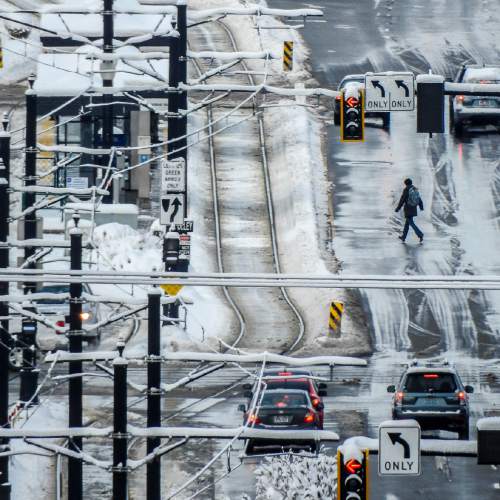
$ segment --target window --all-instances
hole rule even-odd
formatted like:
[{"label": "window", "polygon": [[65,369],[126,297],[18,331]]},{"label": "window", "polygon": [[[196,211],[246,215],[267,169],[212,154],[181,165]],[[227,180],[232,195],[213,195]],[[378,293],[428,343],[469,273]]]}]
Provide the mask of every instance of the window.
[{"label": "window", "polygon": [[432,372],[424,372],[422,373],[416,373],[408,374],[403,389],[405,392],[412,393],[454,393],[457,389],[456,379],[452,373]]}]

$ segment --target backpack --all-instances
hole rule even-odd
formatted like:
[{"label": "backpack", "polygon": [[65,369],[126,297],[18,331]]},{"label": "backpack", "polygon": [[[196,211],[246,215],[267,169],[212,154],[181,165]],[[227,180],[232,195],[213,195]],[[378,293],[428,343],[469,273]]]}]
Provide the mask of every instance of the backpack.
[{"label": "backpack", "polygon": [[418,191],[416,187],[412,186],[409,190],[408,195],[407,204],[412,207],[416,207],[419,205],[420,201],[420,196]]}]

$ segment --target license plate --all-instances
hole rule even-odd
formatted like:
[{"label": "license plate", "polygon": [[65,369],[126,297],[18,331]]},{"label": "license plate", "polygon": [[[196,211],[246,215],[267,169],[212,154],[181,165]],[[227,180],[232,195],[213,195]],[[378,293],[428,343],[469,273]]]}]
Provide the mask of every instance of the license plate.
[{"label": "license plate", "polygon": [[291,420],[291,416],[281,415],[277,416],[274,416],[273,421],[276,424],[286,424],[290,422]]},{"label": "license plate", "polygon": [[495,102],[489,99],[481,99],[475,101],[476,105],[477,105],[480,107],[493,107]]}]

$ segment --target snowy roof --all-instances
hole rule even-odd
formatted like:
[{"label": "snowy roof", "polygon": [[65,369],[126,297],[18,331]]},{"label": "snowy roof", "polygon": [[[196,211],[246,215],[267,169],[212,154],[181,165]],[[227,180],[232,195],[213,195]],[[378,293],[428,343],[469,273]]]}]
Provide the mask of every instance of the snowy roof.
[{"label": "snowy roof", "polygon": [[[74,54],[40,54],[38,58],[37,71],[37,77],[34,88],[39,95],[60,96],[66,96],[75,95],[85,91],[93,84],[98,87],[104,85],[100,74],[95,74],[91,77],[92,72],[100,70],[100,61],[87,59],[88,54],[96,51],[95,47],[85,46],[80,48]],[[159,79],[143,73],[145,72],[152,73],[151,65],[160,76],[168,77],[168,66],[166,60],[154,60],[149,63],[144,61],[134,61],[130,63],[117,61],[114,86],[128,86],[152,84],[158,85]],[[136,47],[129,47],[117,48],[116,53],[123,56],[140,53]]]},{"label": "snowy roof", "polygon": [[493,82],[500,82],[500,68],[496,67],[483,67],[481,68],[467,68],[465,72],[464,78],[464,82],[478,82],[482,81]]},{"label": "snowy roof", "polygon": [[[41,16],[41,27],[50,30],[58,32],[69,32],[88,37],[101,37],[103,32],[103,19],[101,14],[68,14],[46,13]],[[129,37],[151,32],[165,30],[171,28],[172,15],[139,14],[135,15],[125,14],[117,14],[113,17],[115,22],[114,31],[115,37]],[[147,12],[147,8],[141,6],[137,0],[115,0],[113,9],[125,11],[129,10]],[[102,2],[95,0],[73,5],[79,10],[85,10],[98,12],[102,10]],[[63,5],[62,7],[66,12],[71,10],[71,6]]]},{"label": "snowy roof", "polygon": [[417,75],[416,78],[417,83],[443,83],[445,80],[444,76],[440,75],[432,74],[420,74],[422,75]]}]

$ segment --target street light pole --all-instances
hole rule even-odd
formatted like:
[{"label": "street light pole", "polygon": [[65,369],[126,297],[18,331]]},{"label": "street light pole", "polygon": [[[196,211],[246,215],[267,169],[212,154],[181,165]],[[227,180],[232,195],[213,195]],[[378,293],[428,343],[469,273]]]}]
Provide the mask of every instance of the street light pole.
[{"label": "street light pole", "polygon": [[[161,290],[155,289],[148,293],[148,347],[147,370],[148,377],[147,382],[148,387],[147,398],[147,427],[161,427],[161,372],[160,343],[161,337],[160,314]],[[161,459],[158,457],[147,464],[147,489],[146,496],[147,500],[161,500]],[[161,443],[161,439],[157,437],[147,438],[147,454],[152,453]]]},{"label": "street light pole", "polygon": [[[5,114],[2,124],[4,129],[0,131],[0,245],[5,243],[0,248],[0,268],[9,268],[9,249],[6,244],[9,236],[10,208],[10,142],[11,136],[7,130],[8,120]],[[8,317],[9,313],[8,303],[1,300],[0,305],[0,427],[4,428],[9,427],[8,413],[9,397],[9,354],[11,342]],[[11,489],[9,481],[9,457],[0,457],[0,500],[9,500]],[[9,295],[9,281],[0,281],[0,295]],[[0,440],[0,450],[9,451],[9,439]]]},{"label": "street light pole", "polygon": [[[81,300],[82,290],[82,282],[70,283],[70,316],[68,338],[69,336],[69,353],[82,353],[82,304]],[[82,427],[82,361],[71,360],[69,364],[69,427]],[[68,458],[68,499],[79,500],[83,499],[82,468],[82,462],[77,458]],[[78,227],[79,216],[76,212],[73,216],[75,227],[70,230],[70,252],[71,270],[82,270],[82,232]],[[82,437],[74,437],[70,440],[69,449],[78,452],[82,449]]]},{"label": "street light pole", "polygon": [[[23,329],[21,337],[23,344],[23,364],[20,375],[20,403],[38,404],[34,397],[38,384],[38,370],[36,366],[36,334],[37,330],[36,321],[23,321]],[[26,92],[26,140],[25,163],[25,177],[24,181],[25,187],[36,186],[37,176],[37,95],[33,87],[36,78],[32,75],[28,78],[29,88]],[[24,239],[35,239],[37,235],[37,225],[36,210],[24,216]],[[36,192],[25,192],[23,196],[22,206],[23,210],[33,207],[36,201]],[[24,293],[27,294],[36,292],[37,284],[26,282],[24,286]],[[25,247],[24,260],[30,259],[35,254],[35,247]],[[35,263],[31,262],[27,265],[27,269],[35,269]],[[34,310],[30,306],[29,310]]]},{"label": "street light pole", "polygon": [[[103,93],[103,108],[102,141],[103,149],[110,149],[113,145],[113,128],[114,124],[113,107],[113,95],[108,93]],[[103,23],[103,50],[104,54],[108,54],[113,53],[114,23],[113,0],[104,0]],[[105,61],[101,64],[103,87],[112,87],[114,75],[114,62],[110,61]],[[109,195],[104,196],[103,202],[108,203],[112,203],[113,199],[113,181],[109,186]],[[107,165],[106,157],[107,156],[103,155],[103,165]]]}]

